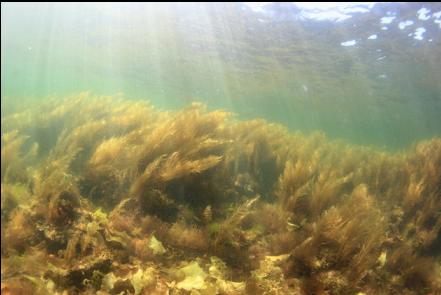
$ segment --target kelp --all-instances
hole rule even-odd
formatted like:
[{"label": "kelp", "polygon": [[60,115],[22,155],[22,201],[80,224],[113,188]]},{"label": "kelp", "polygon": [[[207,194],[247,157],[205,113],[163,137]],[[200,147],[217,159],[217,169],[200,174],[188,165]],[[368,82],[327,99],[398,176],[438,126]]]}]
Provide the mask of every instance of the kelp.
[{"label": "kelp", "polygon": [[259,119],[244,121],[223,110],[208,110],[203,104],[195,103],[181,110],[170,112],[157,110],[146,102],[125,100],[121,97],[95,97],[87,92],[50,101],[2,118],[1,181],[2,293],[9,294],[153,294],[378,294],[435,294],[441,292],[440,260],[441,236],[441,137],[420,142],[404,151],[392,153],[377,148],[358,146],[330,139],[320,132],[305,135]]}]

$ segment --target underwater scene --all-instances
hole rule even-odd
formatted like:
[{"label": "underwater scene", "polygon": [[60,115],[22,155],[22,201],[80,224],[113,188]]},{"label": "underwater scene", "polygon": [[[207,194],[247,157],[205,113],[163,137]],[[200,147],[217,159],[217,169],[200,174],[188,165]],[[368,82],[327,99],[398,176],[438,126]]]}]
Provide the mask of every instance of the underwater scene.
[{"label": "underwater scene", "polygon": [[372,294],[441,295],[441,3],[304,3],[241,2],[230,3],[1,3],[1,294],[99,294],[181,294],[204,295],[217,294],[368,295]]}]

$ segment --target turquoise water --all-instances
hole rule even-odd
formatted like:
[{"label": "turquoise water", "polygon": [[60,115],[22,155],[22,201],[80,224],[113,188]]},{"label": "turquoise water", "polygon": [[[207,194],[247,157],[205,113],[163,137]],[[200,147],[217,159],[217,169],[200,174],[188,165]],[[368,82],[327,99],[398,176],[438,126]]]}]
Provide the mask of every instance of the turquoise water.
[{"label": "turquoise water", "polygon": [[84,91],[109,95],[121,93],[128,98],[149,100],[156,106],[166,109],[176,109],[195,101],[205,102],[210,109],[223,108],[236,112],[243,118],[264,118],[307,133],[320,129],[332,138],[342,138],[352,143],[374,145],[394,149],[407,147],[415,141],[441,135],[441,23],[441,4],[437,3],[331,5],[314,7],[306,4],[183,4],[20,4],[2,3],[1,20],[1,90],[3,113],[18,109],[34,100],[40,101],[51,96],[63,96]]},{"label": "turquoise water", "polygon": [[95,4],[1,4],[1,294],[181,294],[219,295],[259,294],[290,295],[441,294],[441,4],[437,3],[263,3],[191,4],[103,3]]}]

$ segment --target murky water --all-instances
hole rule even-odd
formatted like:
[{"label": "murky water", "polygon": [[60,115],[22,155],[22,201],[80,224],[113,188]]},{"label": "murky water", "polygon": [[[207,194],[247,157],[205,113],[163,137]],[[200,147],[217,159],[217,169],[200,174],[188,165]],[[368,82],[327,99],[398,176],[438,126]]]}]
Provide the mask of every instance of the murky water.
[{"label": "murky water", "polygon": [[441,93],[439,82],[441,65],[440,36],[441,6],[437,3],[356,5],[345,8],[331,9],[296,6],[289,4],[269,4],[260,6],[240,4],[91,4],[87,5],[65,4],[5,4],[2,11],[2,97],[31,97],[38,99],[52,95],[64,95],[87,90],[97,94],[124,93],[126,97],[148,99],[156,105],[167,108],[179,108],[195,100],[208,103],[210,108],[222,107],[239,113],[245,118],[262,117],[288,126],[293,130],[313,131],[322,130],[334,138],[344,138],[351,142],[401,148],[421,139],[439,135],[441,131]]},{"label": "murky water", "polygon": [[441,3],[228,3],[202,4],[94,3],[88,4],[2,3],[1,17],[2,221],[2,293],[9,294],[418,294],[436,294],[441,290],[441,83]]}]

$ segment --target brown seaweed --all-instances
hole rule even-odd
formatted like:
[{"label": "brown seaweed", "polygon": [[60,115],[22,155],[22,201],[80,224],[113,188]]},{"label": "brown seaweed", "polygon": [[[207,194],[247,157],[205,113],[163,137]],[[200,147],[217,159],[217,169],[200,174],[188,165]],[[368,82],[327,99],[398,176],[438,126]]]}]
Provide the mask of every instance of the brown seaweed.
[{"label": "brown seaweed", "polygon": [[291,132],[281,126],[261,120],[242,121],[222,110],[210,111],[196,102],[181,111],[167,112],[157,110],[145,102],[124,100],[120,97],[94,97],[86,92],[68,98],[49,101],[39,106],[2,118],[1,177],[2,294],[64,294],[120,294],[155,294],[196,292],[202,294],[434,294],[441,292],[440,260],[441,236],[441,141],[439,137],[423,141],[402,152],[386,152],[378,148],[357,146],[330,139],[318,132],[307,135]]}]

